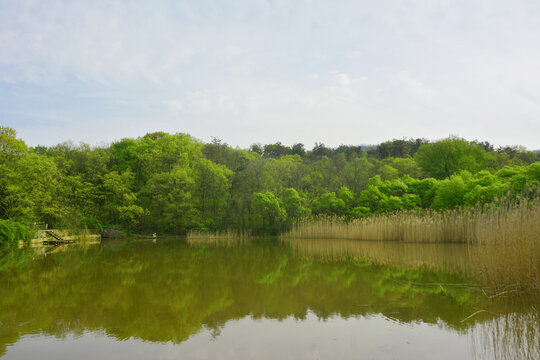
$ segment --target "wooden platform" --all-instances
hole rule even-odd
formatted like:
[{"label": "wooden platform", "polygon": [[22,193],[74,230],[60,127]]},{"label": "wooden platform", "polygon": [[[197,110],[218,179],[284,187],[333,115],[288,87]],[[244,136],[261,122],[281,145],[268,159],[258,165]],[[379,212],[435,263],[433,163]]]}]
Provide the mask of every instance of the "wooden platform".
[{"label": "wooden platform", "polygon": [[[91,233],[79,234],[61,229],[41,229],[36,231],[35,237],[27,241],[19,240],[19,247],[46,248],[55,247],[59,247],[62,245],[70,245],[77,244],[86,245],[100,243],[101,241],[101,236],[97,233]],[[55,238],[54,235],[59,236],[60,239]],[[51,232],[55,235],[47,234]]]},{"label": "wooden platform", "polygon": [[75,240],[70,240],[64,239],[59,235],[52,230],[44,230],[45,234],[50,237],[54,239],[52,240],[45,240],[41,243],[44,245],[52,245],[56,246],[66,244],[70,244],[75,243]]},{"label": "wooden platform", "polygon": [[75,243],[75,240],[64,240],[60,241],[56,240],[44,240],[42,243],[42,245],[52,245],[57,246],[67,244],[71,244]]}]

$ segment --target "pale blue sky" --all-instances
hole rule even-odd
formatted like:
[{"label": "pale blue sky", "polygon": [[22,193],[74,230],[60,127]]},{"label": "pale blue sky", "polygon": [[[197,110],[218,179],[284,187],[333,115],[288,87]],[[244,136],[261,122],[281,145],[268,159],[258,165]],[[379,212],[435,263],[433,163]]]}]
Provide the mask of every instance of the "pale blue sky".
[{"label": "pale blue sky", "polygon": [[317,141],[328,145],[374,143],[394,138],[411,137],[441,138],[454,134],[470,139],[488,140],[498,145],[520,144],[532,149],[540,148],[540,1],[292,1],[186,1],[24,1],[0,0],[0,125],[14,127],[29,145],[52,144],[68,140],[99,144],[126,137],[136,137],[152,131],[185,132],[207,142],[213,135],[234,146],[246,147],[255,142],[304,142],[309,148]]}]

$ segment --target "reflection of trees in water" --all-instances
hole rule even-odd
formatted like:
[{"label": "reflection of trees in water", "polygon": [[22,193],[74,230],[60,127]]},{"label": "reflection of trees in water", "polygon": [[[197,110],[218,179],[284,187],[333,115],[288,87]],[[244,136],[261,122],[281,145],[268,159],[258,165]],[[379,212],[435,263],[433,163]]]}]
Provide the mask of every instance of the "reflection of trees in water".
[{"label": "reflection of trees in water", "polygon": [[80,334],[84,331],[103,331],[119,340],[133,337],[148,341],[180,343],[207,327],[216,335],[228,321],[245,317],[283,319],[292,316],[304,320],[309,310],[324,320],[336,314],[344,318],[388,313],[396,321],[406,323],[417,321],[434,324],[449,330],[466,334],[474,324],[489,323],[494,316],[486,312],[464,322],[460,321],[480,308],[504,315],[515,310],[505,303],[487,302],[483,294],[463,286],[454,286],[449,284],[463,284],[465,280],[454,274],[430,270],[435,268],[425,266],[422,270],[366,264],[355,259],[318,261],[306,255],[299,257],[287,244],[263,243],[237,247],[188,246],[178,241],[163,241],[156,244],[149,242],[128,242],[113,249],[106,248],[72,251],[27,261],[25,266],[0,271],[0,321],[2,325],[0,338],[3,348],[25,334],[44,333],[62,337],[70,333]]}]

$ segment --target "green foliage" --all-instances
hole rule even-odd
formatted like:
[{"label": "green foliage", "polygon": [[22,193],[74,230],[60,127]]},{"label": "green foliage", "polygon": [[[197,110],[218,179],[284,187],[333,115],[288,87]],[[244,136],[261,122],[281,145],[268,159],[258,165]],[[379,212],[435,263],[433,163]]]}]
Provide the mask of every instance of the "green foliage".
[{"label": "green foliage", "polygon": [[482,205],[493,203],[501,199],[509,197],[515,199],[523,195],[534,196],[539,188],[539,183],[536,179],[536,163],[526,167],[508,167],[494,174],[488,171],[481,171],[473,175],[466,171],[462,172],[447,179],[439,180],[428,178],[419,180],[406,176],[398,179],[383,181],[378,175],[370,179],[367,188],[358,195],[358,204],[363,207],[368,208],[374,213],[402,210],[412,210],[425,208],[444,209],[451,209],[456,207]]},{"label": "green foliage", "polygon": [[27,147],[25,143],[21,140],[16,138],[16,131],[12,128],[0,126],[0,164],[5,161],[15,158],[22,155],[27,152]]},{"label": "green foliage", "polygon": [[195,208],[195,204],[192,197],[195,187],[195,183],[191,169],[185,169],[177,166],[170,172],[165,172],[154,174],[149,180],[140,192],[141,202],[144,208],[148,209],[150,216],[144,219],[144,228],[161,232],[169,232],[184,233],[191,228],[196,227],[199,222],[199,211]]},{"label": "green foliage", "polygon": [[252,212],[251,224],[254,231],[260,233],[265,233],[275,235],[283,228],[287,213],[283,208],[278,198],[271,192],[258,193],[254,193],[251,200]]},{"label": "green foliage", "polygon": [[363,207],[368,208],[373,212],[376,212],[379,208],[380,203],[388,197],[384,194],[383,194],[377,185],[377,183],[373,183],[372,184],[370,180],[370,185],[368,185],[367,189],[361,192],[358,200],[358,204]]},{"label": "green foliage", "polygon": [[[416,161],[412,157],[408,156],[403,158],[393,158],[391,157],[383,160],[383,163],[386,164],[398,172],[398,176],[403,176],[408,175],[412,177],[417,178],[421,177],[423,174],[422,170]],[[397,176],[389,177],[390,178],[394,178]]]},{"label": "green foliage", "polygon": [[22,223],[5,220],[0,219],[0,245],[11,245],[15,244],[20,240],[24,241],[28,241],[34,236],[34,232],[30,226]]},{"label": "green foliage", "polygon": [[344,186],[339,190],[338,197],[338,198],[342,200],[347,208],[349,208],[353,205],[354,201],[354,194],[350,189],[345,186]]},{"label": "green foliage", "polygon": [[40,156],[32,152],[28,152],[20,155],[16,159],[12,158],[0,164],[0,217],[10,219],[26,219],[53,218],[61,215],[62,211],[59,204],[55,202],[54,194],[60,186],[59,181],[60,176],[54,162],[50,159],[46,157]]},{"label": "green foliage", "polygon": [[290,220],[302,218],[307,216],[311,213],[305,206],[305,199],[293,188],[288,188],[284,190],[283,201],[283,206]]},{"label": "green foliage", "polygon": [[314,202],[313,207],[314,213],[319,214],[325,214],[330,215],[334,214],[342,216],[346,214],[347,207],[345,201],[335,195],[334,191],[330,193],[326,193],[321,196],[320,199]]},{"label": "green foliage", "polygon": [[370,208],[362,206],[356,206],[358,207],[354,207],[351,211],[351,216],[355,218],[362,218],[371,215],[371,211]]},{"label": "green foliage", "polygon": [[372,176],[376,175],[375,170],[375,165],[365,156],[361,156],[363,157],[355,158],[345,164],[343,171],[343,183],[350,189],[357,194],[366,187],[369,180]]},{"label": "green foliage", "polygon": [[491,164],[495,162],[495,158],[486,152],[484,148],[478,144],[454,137],[452,137],[433,143],[428,143],[421,145],[415,155],[415,159],[426,174],[438,179],[443,179],[463,170],[474,172],[488,168]]},{"label": "green foliage", "polygon": [[50,147],[28,148],[12,128],[0,127],[0,218],[18,222],[41,221],[56,227],[87,228],[101,229],[102,224],[134,232],[163,232],[181,234],[192,229],[218,231],[229,229],[262,233],[276,233],[289,227],[298,219],[320,214],[353,218],[403,210],[442,209],[464,206],[486,205],[508,197],[516,202],[521,196],[534,197],[540,185],[540,163],[537,156],[520,147],[504,147],[495,151],[489,143],[471,142],[453,137],[432,143],[422,139],[391,140],[364,151],[362,146],[341,145],[333,149],[319,142],[309,151],[300,143],[289,146],[278,143],[265,145],[255,144],[250,150],[234,149],[216,138],[206,145],[186,134],[151,133],[137,139],[123,139],[105,147],[93,148],[86,144],[75,145],[69,141]]},{"label": "green foliage", "polygon": [[421,207],[421,200],[419,195],[415,194],[405,194],[401,197],[402,205],[402,209],[410,210],[417,209]]},{"label": "green foliage", "polygon": [[536,182],[540,182],[540,162],[530,164],[528,167],[526,167],[524,171],[528,178]]},{"label": "green foliage", "polygon": [[379,207],[382,212],[391,212],[399,210],[404,208],[402,200],[399,197],[395,196],[391,196],[386,198],[385,198],[380,201]]},{"label": "green foliage", "polygon": [[422,144],[427,143],[427,139],[414,139],[395,139],[391,141],[387,141],[382,143],[375,147],[368,149],[368,153],[380,159],[395,158],[404,158],[408,156],[413,156],[418,149]]},{"label": "green foliage", "polygon": [[454,175],[452,178],[441,181],[439,185],[434,199],[432,205],[433,208],[438,209],[449,209],[460,206],[464,205],[465,195],[465,183],[462,177],[458,175]]},{"label": "green foliage", "polygon": [[386,164],[381,167],[380,167],[378,172],[383,180],[390,180],[395,179],[399,177],[399,171],[393,167],[387,164]]},{"label": "green foliage", "polygon": [[287,155],[277,159],[269,159],[264,165],[263,180],[263,188],[273,191],[277,194],[281,194],[285,188],[298,188],[300,184],[302,159],[299,155]]},{"label": "green foliage", "polygon": [[132,190],[135,175],[128,170],[122,174],[113,171],[105,175],[103,179],[103,185],[105,192],[104,210],[108,212],[108,223],[122,223],[128,226],[133,226],[137,224],[140,218],[144,213],[143,208],[135,204],[137,200],[137,197]]},{"label": "green foliage", "polygon": [[412,181],[409,185],[411,192],[419,197],[420,203],[419,205],[423,208],[427,208],[430,207],[433,200],[434,199],[439,182],[433,178],[427,178],[425,179]]}]

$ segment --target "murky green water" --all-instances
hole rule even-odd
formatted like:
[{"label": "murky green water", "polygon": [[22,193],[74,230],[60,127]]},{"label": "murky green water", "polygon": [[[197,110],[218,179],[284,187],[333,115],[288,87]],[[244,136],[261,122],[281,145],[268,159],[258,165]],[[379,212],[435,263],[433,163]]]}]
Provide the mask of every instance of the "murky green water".
[{"label": "murky green water", "polygon": [[[503,298],[489,299],[480,291],[471,287],[464,270],[460,265],[464,249],[455,246],[435,248],[418,245],[384,245],[319,242],[296,244],[281,244],[274,241],[262,241],[240,246],[214,246],[159,239],[156,243],[149,241],[106,242],[84,249],[74,247],[67,251],[38,256],[30,253],[4,254],[0,266],[0,357],[8,359],[389,359],[540,358],[538,298],[509,301]],[[370,265],[362,259],[373,261],[378,256],[389,265]]]}]

